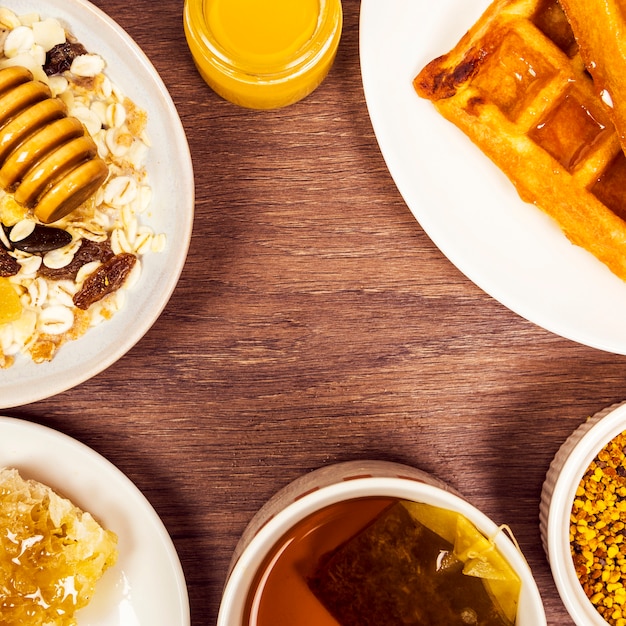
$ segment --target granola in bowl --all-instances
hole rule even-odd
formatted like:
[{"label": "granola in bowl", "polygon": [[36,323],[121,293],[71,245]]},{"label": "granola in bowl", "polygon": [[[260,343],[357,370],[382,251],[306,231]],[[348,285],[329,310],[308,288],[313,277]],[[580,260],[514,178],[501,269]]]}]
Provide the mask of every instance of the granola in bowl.
[{"label": "granola in bowl", "polygon": [[151,145],[146,129],[147,113],[125,94],[108,76],[106,58],[90,50],[88,42],[78,41],[60,20],[35,13],[19,14],[0,6],[0,68],[19,66],[27,68],[36,80],[48,85],[52,97],[62,102],[69,116],[79,121],[96,144],[98,156],[108,165],[108,176],[100,188],[77,208],[53,223],[42,223],[33,210],[18,202],[12,189],[0,191],[0,367],[9,368],[21,354],[37,363],[50,361],[62,345],[81,336],[90,328],[110,318],[122,309],[127,290],[137,283],[145,255],[164,251],[166,244],[166,234],[154,230],[149,223],[152,188],[145,164]]}]

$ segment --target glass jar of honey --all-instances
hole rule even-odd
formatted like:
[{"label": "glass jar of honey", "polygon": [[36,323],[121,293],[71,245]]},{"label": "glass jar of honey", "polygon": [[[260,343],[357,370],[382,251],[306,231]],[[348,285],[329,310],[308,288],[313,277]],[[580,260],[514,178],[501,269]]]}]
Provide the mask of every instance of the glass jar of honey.
[{"label": "glass jar of honey", "polygon": [[257,109],[272,109],[292,104],[310,94],[325,78],[333,63],[341,35],[343,17],[341,0],[186,0],[184,10],[184,28],[188,44],[198,71],[211,88],[222,97],[241,106]]}]

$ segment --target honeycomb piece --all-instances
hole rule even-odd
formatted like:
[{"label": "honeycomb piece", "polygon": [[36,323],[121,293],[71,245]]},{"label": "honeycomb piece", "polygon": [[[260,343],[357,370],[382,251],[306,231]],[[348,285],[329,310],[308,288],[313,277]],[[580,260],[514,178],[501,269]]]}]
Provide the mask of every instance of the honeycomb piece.
[{"label": "honeycomb piece", "polygon": [[4,626],[21,626],[25,624],[40,624],[48,626],[76,626],[76,610],[87,605],[93,596],[96,584],[104,572],[115,563],[117,556],[117,538],[113,532],[103,529],[89,513],[82,511],[68,500],[59,496],[48,487],[33,480],[24,480],[15,469],[0,469],[0,623]]},{"label": "honeycomb piece", "polygon": [[450,52],[433,60],[420,71],[413,83],[418,95],[432,101],[439,112],[462,130],[511,180],[523,200],[533,203],[554,218],[571,242],[591,252],[621,278],[626,280],[626,206],[622,189],[626,188],[626,168],[622,162],[619,136],[581,55],[580,48],[563,10],[556,0],[495,0]]}]

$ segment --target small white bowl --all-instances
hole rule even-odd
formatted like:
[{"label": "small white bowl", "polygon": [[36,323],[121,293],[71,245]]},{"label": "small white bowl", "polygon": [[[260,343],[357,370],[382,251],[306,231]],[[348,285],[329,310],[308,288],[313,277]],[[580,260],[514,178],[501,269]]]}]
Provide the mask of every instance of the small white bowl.
[{"label": "small white bowl", "polygon": [[242,626],[245,603],[257,570],[268,553],[279,539],[299,521],[318,510],[337,502],[361,497],[386,496],[425,503],[460,512],[488,537],[495,537],[496,546],[521,579],[522,585],[516,626],[543,626],[547,623],[541,598],[528,564],[512,540],[492,521],[443,482],[420,470],[405,465],[380,461],[351,461],[321,468],[297,479],[285,487],[269,500],[252,519],[235,549],[218,616],[217,626]]},{"label": "small white bowl", "polygon": [[560,597],[573,620],[579,626],[606,626],[607,622],[601,616],[586,595],[577,577],[571,555],[569,538],[570,516],[576,490],[590,464],[605,445],[626,429],[626,403],[620,403],[600,411],[575,430],[563,444],[552,461],[543,486],[540,507],[540,526],[542,541]]}]

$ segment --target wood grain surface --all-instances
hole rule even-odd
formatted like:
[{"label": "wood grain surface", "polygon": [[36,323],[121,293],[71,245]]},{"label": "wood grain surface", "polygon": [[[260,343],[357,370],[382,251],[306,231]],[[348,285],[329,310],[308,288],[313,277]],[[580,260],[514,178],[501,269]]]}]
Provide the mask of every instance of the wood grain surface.
[{"label": "wood grain surface", "polygon": [[4,412],[57,429],[91,446],[121,469],[147,496],[171,534],[185,571],[194,626],[214,625],[228,565],[237,540],[254,513],[275,491],[303,473],[335,462],[354,459],[385,459],[417,466],[448,482],[498,523],[509,524],[536,576],[550,625],[572,625],[557,593],[540,542],[538,519],[540,490],[551,459],[567,436],[591,414],[626,397],[624,358],[564,340],[517,316],[476,287],[443,256],[416,222],[394,185],[379,150],[368,115],[361,83],[358,46],[359,0],[344,0],[345,25],[336,63],[326,81],[307,99],[282,110],[261,112],[239,108],[218,98],[198,76],[185,42],[182,23],[183,0],[96,0],[142,47],[169,88],[188,136],[196,180],[196,218],[188,260],[177,288],[159,320],[133,350],[100,375],[56,397]]}]

